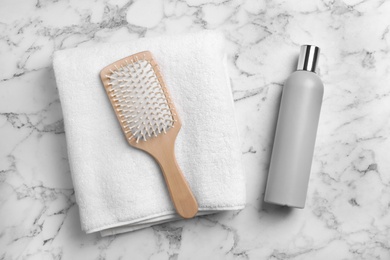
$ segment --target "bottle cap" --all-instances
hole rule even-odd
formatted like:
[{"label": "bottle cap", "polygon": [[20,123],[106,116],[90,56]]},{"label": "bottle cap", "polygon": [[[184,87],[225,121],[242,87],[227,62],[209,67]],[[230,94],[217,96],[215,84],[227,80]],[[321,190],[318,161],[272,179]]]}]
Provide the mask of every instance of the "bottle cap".
[{"label": "bottle cap", "polygon": [[320,50],[320,48],[316,46],[312,45],[304,45],[302,46],[301,46],[299,58],[298,63],[297,70],[301,70],[310,71],[315,73],[318,61]]}]

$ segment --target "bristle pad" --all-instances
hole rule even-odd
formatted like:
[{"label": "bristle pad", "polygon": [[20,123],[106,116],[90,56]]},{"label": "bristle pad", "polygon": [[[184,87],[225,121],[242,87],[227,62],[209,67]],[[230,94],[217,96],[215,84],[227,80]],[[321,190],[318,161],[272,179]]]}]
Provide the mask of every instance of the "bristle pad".
[{"label": "bristle pad", "polygon": [[154,136],[167,132],[173,125],[174,121],[172,108],[169,104],[170,100],[167,94],[163,89],[155,72],[151,63],[147,60],[136,60],[126,61],[125,65],[120,67],[116,66],[115,70],[111,70],[112,75],[108,75],[110,88],[109,93],[114,105],[122,125],[126,134],[131,133],[129,139],[134,138],[137,143],[141,140],[146,141]]}]

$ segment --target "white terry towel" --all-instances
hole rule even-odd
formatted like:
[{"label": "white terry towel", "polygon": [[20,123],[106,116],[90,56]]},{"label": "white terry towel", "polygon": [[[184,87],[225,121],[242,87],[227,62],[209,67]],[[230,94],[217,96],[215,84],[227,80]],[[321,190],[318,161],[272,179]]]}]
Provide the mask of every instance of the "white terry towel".
[{"label": "white terry towel", "polygon": [[102,68],[120,59],[145,50],[151,51],[159,65],[182,122],[182,126],[175,144],[175,152],[178,163],[198,202],[200,215],[226,210],[242,209],[245,204],[245,180],[241,162],[240,144],[235,123],[233,100],[225,64],[224,39],[221,34],[211,31],[177,36],[154,38],[145,38],[126,43],[102,44],[87,48],[77,48],[55,52],[53,64],[63,112],[70,167],[75,191],[76,201],[79,207],[82,229],[88,233],[101,231],[102,236],[130,231],[181,218],[176,214],[161,172],[156,162],[146,153],[130,146],[126,141],[99,77]]}]

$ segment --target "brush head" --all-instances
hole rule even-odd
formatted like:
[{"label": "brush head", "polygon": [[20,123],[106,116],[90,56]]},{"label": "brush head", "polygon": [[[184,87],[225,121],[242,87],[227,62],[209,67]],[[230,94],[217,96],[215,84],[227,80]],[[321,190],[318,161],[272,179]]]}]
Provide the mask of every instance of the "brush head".
[{"label": "brush head", "polygon": [[141,52],[116,62],[102,70],[101,77],[106,90],[119,121],[128,141],[137,143],[141,141],[146,141],[165,133],[175,126],[175,117],[174,108],[164,83],[158,66],[150,52]]}]

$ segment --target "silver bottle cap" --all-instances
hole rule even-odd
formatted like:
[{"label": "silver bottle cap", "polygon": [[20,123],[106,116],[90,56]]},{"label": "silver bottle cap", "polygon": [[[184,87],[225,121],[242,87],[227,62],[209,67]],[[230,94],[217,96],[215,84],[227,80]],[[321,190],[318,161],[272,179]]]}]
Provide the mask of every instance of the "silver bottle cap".
[{"label": "silver bottle cap", "polygon": [[320,48],[316,46],[312,45],[304,45],[302,46],[301,46],[299,58],[298,63],[297,70],[301,70],[310,71],[315,73],[318,61],[320,50]]}]

